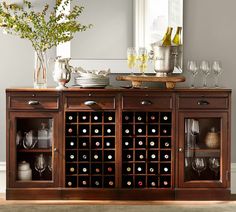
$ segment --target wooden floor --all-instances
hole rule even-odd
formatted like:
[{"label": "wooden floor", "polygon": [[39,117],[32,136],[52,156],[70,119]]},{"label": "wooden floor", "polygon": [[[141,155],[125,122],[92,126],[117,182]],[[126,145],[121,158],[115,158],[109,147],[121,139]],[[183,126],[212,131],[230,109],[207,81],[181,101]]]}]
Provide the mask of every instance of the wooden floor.
[{"label": "wooden floor", "polygon": [[232,197],[230,201],[109,201],[111,200],[105,201],[103,200],[99,201],[79,200],[37,200],[39,201],[33,200],[6,200],[4,194],[0,194],[0,205],[197,205],[195,204],[202,205],[210,205],[208,204],[215,205],[228,204],[228,203],[232,204],[236,206],[236,195],[232,195]]}]

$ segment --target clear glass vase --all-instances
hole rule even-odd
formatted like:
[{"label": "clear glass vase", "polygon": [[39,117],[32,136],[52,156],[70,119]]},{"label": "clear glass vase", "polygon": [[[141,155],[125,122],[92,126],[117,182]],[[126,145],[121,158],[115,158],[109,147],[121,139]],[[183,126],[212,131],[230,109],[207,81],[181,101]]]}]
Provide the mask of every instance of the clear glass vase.
[{"label": "clear glass vase", "polygon": [[34,78],[34,88],[46,88],[47,86],[47,59],[46,52],[42,51],[36,51],[35,54],[35,61]]}]

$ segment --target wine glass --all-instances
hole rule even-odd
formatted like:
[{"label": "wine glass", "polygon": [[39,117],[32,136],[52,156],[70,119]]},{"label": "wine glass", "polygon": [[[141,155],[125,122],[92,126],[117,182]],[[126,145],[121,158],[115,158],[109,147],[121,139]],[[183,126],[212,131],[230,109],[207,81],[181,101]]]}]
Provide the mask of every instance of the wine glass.
[{"label": "wine glass", "polygon": [[52,156],[49,156],[48,159],[48,168],[51,173],[52,171]]},{"label": "wine glass", "polygon": [[212,66],[212,70],[215,77],[214,78],[214,85],[216,88],[220,86],[218,84],[219,76],[222,72],[222,66],[221,61],[213,61]]},{"label": "wine glass", "polygon": [[206,88],[207,88],[207,77],[209,76],[211,68],[210,65],[209,61],[203,60],[200,65],[200,68],[204,76],[203,83],[203,87]]},{"label": "wine glass", "polygon": [[195,78],[198,73],[199,68],[198,65],[197,61],[191,60],[189,60],[187,64],[187,68],[191,73],[192,75],[191,88],[194,88],[195,87],[194,82],[195,82]]},{"label": "wine glass", "polygon": [[202,170],[203,172],[206,168],[206,163],[205,159],[200,157],[195,157],[197,158],[194,158],[192,162],[192,166],[193,170],[198,172],[199,177],[200,177]]},{"label": "wine glass", "polygon": [[139,69],[142,74],[140,75],[142,76],[146,76],[145,73],[145,72],[147,69],[148,56],[147,49],[143,47],[142,47],[138,49],[140,50],[138,52],[139,56],[138,55],[139,62]]},{"label": "wine glass", "polygon": [[215,173],[215,177],[217,177],[219,170],[220,166],[220,162],[219,158],[212,157],[214,158],[209,158],[209,168]]},{"label": "wine glass", "polygon": [[131,71],[131,75],[133,75],[133,71],[135,67],[137,58],[137,53],[135,48],[133,47],[129,47],[127,50],[127,59],[128,67]]},{"label": "wine glass", "polygon": [[42,173],[43,172],[44,172],[47,166],[45,159],[43,155],[44,154],[39,154],[36,158],[34,165],[35,166],[35,170],[39,172],[40,177],[41,179]]}]

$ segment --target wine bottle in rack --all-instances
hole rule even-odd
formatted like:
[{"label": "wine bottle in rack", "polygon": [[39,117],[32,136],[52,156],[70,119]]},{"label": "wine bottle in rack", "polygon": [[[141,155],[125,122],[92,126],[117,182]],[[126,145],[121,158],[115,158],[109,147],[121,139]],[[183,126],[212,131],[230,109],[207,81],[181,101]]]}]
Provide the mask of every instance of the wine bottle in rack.
[{"label": "wine bottle in rack", "polygon": [[102,178],[100,177],[92,177],[91,180],[92,187],[97,187],[98,188],[102,187]]},{"label": "wine bottle in rack", "polygon": [[123,173],[126,174],[132,174],[133,172],[133,165],[130,163],[123,163],[123,168],[122,166],[123,170]]},{"label": "wine bottle in rack", "polygon": [[123,136],[128,136],[133,135],[133,126],[131,125],[123,125]]},{"label": "wine bottle in rack", "polygon": [[169,150],[165,151],[161,151],[160,155],[161,161],[170,161],[171,159],[171,151]]},{"label": "wine bottle in rack", "polygon": [[145,135],[146,133],[146,125],[136,125],[135,127],[135,131],[136,135]]},{"label": "wine bottle in rack", "polygon": [[90,114],[86,112],[82,112],[80,113],[79,114],[79,123],[87,122],[91,121],[89,120]]},{"label": "wine bottle in rack", "polygon": [[104,115],[104,122],[106,123],[111,122],[115,122],[115,113],[113,112],[105,112]]},{"label": "wine bottle in rack", "polygon": [[79,163],[79,172],[80,176],[82,174],[89,174],[90,173],[89,164],[85,163],[81,163],[80,165]]},{"label": "wine bottle in rack", "polygon": [[162,116],[160,118],[160,122],[163,123],[171,123],[171,112],[162,112],[160,116]]},{"label": "wine bottle in rack", "polygon": [[95,163],[97,164],[92,164],[91,167],[91,174],[101,174],[102,172],[102,164],[99,164]]},{"label": "wine bottle in rack", "polygon": [[77,113],[75,112],[67,112],[66,115],[66,123],[76,123],[77,121]]},{"label": "wine bottle in rack", "polygon": [[89,177],[79,177],[78,183],[79,185],[79,187],[89,187]]},{"label": "wine bottle in rack", "polygon": [[115,159],[115,152],[113,151],[108,150],[110,151],[104,151],[104,160],[107,161],[114,161]]},{"label": "wine bottle in rack", "polygon": [[66,161],[70,162],[77,161],[77,152],[75,151],[66,151]]},{"label": "wine bottle in rack", "polygon": [[161,125],[160,130],[160,135],[163,136],[170,136],[171,134],[171,125]]},{"label": "wine bottle in rack", "polygon": [[108,138],[104,138],[104,148],[109,149],[115,148],[115,138],[111,137],[106,137]]},{"label": "wine bottle in rack", "polygon": [[102,135],[102,126],[100,125],[92,125],[91,128],[91,135],[99,136]]},{"label": "wine bottle in rack", "polygon": [[94,112],[92,113],[91,114],[91,122],[94,123],[98,122],[102,122],[102,112]]},{"label": "wine bottle in rack", "polygon": [[102,159],[102,151],[92,151],[91,156],[91,160],[94,161],[101,161]]},{"label": "wine bottle in rack", "polygon": [[126,149],[133,148],[133,138],[123,138],[123,149]]},{"label": "wine bottle in rack", "polygon": [[108,187],[112,188],[115,187],[115,178],[113,177],[104,177],[104,187],[106,188],[110,188]]},{"label": "wine bottle in rack", "polygon": [[158,178],[153,176],[149,176],[148,179],[148,187],[153,188],[159,187],[158,186]]},{"label": "wine bottle in rack", "polygon": [[148,159],[151,161],[158,161],[158,151],[149,151],[148,154]]},{"label": "wine bottle in rack", "polygon": [[69,137],[67,138],[66,139],[66,149],[77,149],[77,142],[75,138],[71,138]]},{"label": "wine bottle in rack", "polygon": [[115,126],[113,125],[104,125],[104,136],[114,136],[115,134]]},{"label": "wine bottle in rack", "polygon": [[77,187],[77,177],[66,177],[66,187]]},{"label": "wine bottle in rack", "polygon": [[90,157],[89,159],[89,151],[86,151],[82,150],[84,151],[79,151],[79,161],[89,161]]},{"label": "wine bottle in rack", "polygon": [[133,151],[132,150],[128,151],[130,150],[126,151],[123,151],[123,155],[122,153],[123,157],[123,161],[132,161],[133,159]]},{"label": "wine bottle in rack", "polygon": [[135,147],[138,148],[145,148],[146,146],[146,140],[147,139],[143,138],[138,137],[137,139],[136,137],[135,143]]},{"label": "wine bottle in rack", "polygon": [[88,149],[89,147],[89,138],[79,138],[79,143],[78,141],[79,145],[79,148],[82,149]]},{"label": "wine bottle in rack", "polygon": [[104,166],[104,174],[107,175],[113,175],[115,172],[115,164],[111,163],[105,163]]},{"label": "wine bottle in rack", "polygon": [[146,151],[138,150],[136,150],[135,153],[135,160],[138,161],[145,161],[146,157]]},{"label": "wine bottle in rack", "polygon": [[89,125],[79,125],[79,135],[89,135],[90,133],[89,129]]},{"label": "wine bottle in rack", "polygon": [[72,175],[77,173],[77,165],[76,164],[68,163],[66,165],[66,174],[68,175]]},{"label": "wine bottle in rack", "polygon": [[142,122],[143,123],[144,122],[145,124],[146,120],[146,113],[138,112],[135,114],[135,122]]},{"label": "wine bottle in rack", "polygon": [[133,177],[127,176],[123,176],[122,181],[122,187],[127,188],[133,188],[134,187],[133,182]]},{"label": "wine bottle in rack", "polygon": [[160,179],[160,187],[165,187],[166,188],[171,187],[171,180],[170,176],[161,176]]},{"label": "wine bottle in rack", "polygon": [[163,174],[170,174],[171,172],[171,164],[169,163],[161,163],[160,166],[160,173]]},{"label": "wine bottle in rack", "polygon": [[135,185],[137,188],[141,188],[145,187],[145,177],[136,177],[135,180]]},{"label": "wine bottle in rack", "polygon": [[158,138],[156,138],[150,137],[152,138],[148,138],[148,147],[151,148],[158,148]]},{"label": "wine bottle in rack", "polygon": [[94,149],[102,148],[102,138],[97,137],[93,137],[92,139],[91,137],[91,148]]},{"label": "wine bottle in rack", "polygon": [[157,174],[158,172],[158,164],[156,163],[151,163],[149,164],[148,165],[148,174]]},{"label": "wine bottle in rack", "polygon": [[144,163],[136,163],[135,165],[136,169],[135,167],[135,173],[138,174],[144,174],[146,170],[145,171],[146,164]]},{"label": "wine bottle in rack", "polygon": [[132,123],[133,121],[133,113],[129,112],[124,112],[122,116],[122,122],[125,123]]},{"label": "wine bottle in rack", "polygon": [[148,125],[148,134],[151,135],[158,135],[158,125],[152,124],[150,125]]},{"label": "wine bottle in rack", "polygon": [[66,127],[66,136],[76,136],[77,134],[77,125],[75,124],[67,124]]},{"label": "wine bottle in rack", "polygon": [[155,113],[152,112],[148,113],[148,123],[158,123],[158,115],[159,117],[158,113]]},{"label": "wine bottle in rack", "polygon": [[160,138],[160,146],[162,149],[166,149],[171,148],[171,138]]}]

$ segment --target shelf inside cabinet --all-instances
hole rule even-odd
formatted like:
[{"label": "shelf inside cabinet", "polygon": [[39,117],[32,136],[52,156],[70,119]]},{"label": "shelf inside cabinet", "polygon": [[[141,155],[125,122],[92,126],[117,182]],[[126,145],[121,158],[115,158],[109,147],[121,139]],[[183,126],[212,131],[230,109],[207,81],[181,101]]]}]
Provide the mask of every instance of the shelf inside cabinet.
[{"label": "shelf inside cabinet", "polygon": [[23,152],[21,153],[52,153],[52,149],[17,149],[17,152],[19,153]]}]

